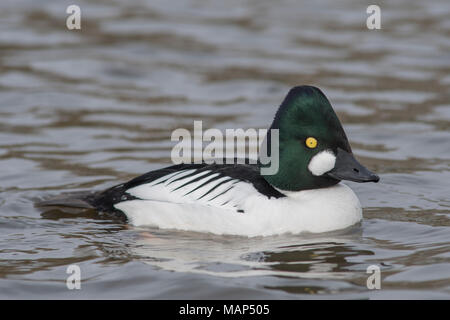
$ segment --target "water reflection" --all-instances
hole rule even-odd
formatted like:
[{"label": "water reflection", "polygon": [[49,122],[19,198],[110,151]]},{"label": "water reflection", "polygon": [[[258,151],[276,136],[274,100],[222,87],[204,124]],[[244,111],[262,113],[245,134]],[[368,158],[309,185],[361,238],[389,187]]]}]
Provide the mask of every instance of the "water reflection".
[{"label": "water reflection", "polygon": [[235,277],[265,275],[285,276],[303,278],[336,279],[350,276],[350,267],[354,264],[347,261],[347,257],[363,254],[371,255],[371,251],[356,249],[353,245],[361,236],[361,227],[353,227],[352,230],[341,231],[333,234],[319,235],[284,235],[273,237],[265,237],[251,238],[208,235],[185,232],[169,232],[160,230],[150,231],[140,231],[136,244],[132,250],[134,254],[154,265],[166,270],[201,273],[226,277]]}]

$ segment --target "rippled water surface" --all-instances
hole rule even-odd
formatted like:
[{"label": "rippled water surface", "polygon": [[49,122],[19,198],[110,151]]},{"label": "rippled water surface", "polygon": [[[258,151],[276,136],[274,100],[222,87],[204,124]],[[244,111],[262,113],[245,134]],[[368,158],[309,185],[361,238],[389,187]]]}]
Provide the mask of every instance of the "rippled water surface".
[{"label": "rippled water surface", "polygon": [[[446,1],[397,1],[381,2],[382,30],[366,29],[367,4],[359,1],[193,1],[125,0],[78,1],[82,11],[82,31],[68,31],[65,26],[66,8],[72,1],[38,1],[8,0],[0,2],[0,298],[272,298],[276,299],[305,298],[450,298],[450,49],[450,3]],[[67,191],[100,190],[170,163],[171,131],[178,127],[192,129],[194,120],[201,120],[207,128],[266,128],[289,87],[306,83],[320,87],[331,101],[343,123],[358,159],[382,176],[379,184],[350,184],[364,205],[364,222],[347,230],[322,235],[289,235],[261,238],[247,238],[139,228],[100,218],[93,212],[36,208],[35,201]],[[78,264],[82,272],[82,290],[66,289],[67,265]],[[382,290],[368,290],[366,268],[373,264],[381,268]]]}]

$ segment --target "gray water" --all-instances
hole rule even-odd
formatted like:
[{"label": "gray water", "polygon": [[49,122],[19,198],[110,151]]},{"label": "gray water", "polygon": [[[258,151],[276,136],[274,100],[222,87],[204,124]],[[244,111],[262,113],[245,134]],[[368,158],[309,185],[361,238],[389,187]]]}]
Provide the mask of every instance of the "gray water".
[{"label": "gray water", "polygon": [[[373,299],[450,298],[450,101],[450,3],[446,1],[381,1],[381,30],[366,29],[366,9],[370,2],[350,1],[280,1],[126,0],[77,1],[82,11],[82,30],[69,32],[65,27],[66,8],[72,1],[48,0],[44,1],[2,0],[0,4],[0,298],[138,298],[291,299],[330,298]],[[35,202],[68,191],[101,190],[170,163],[171,133],[175,128],[192,129],[194,120],[202,120],[205,128],[266,128],[289,87],[306,83],[322,88],[340,117],[358,159],[381,176],[380,184],[350,184],[364,207],[364,222],[347,230],[326,234],[246,238],[134,227],[98,217],[95,212],[37,208]],[[81,290],[66,289],[67,267],[74,264],[81,268]],[[366,268],[376,264],[381,270],[381,290],[368,290]]]}]

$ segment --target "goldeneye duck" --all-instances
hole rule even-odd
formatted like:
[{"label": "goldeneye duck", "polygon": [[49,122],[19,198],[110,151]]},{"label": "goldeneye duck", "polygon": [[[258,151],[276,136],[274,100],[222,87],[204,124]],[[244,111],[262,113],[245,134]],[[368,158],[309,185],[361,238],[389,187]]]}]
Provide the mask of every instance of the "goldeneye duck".
[{"label": "goldeneye duck", "polygon": [[[265,175],[261,173],[262,164],[179,164],[149,172],[130,181],[100,192],[85,196],[82,200],[100,212],[124,216],[133,225],[244,236],[263,236],[306,232],[317,233],[346,228],[362,220],[362,209],[358,199],[352,190],[340,181],[347,180],[358,182],[379,182],[379,177],[363,166],[355,159],[343,128],[329,101],[319,88],[308,86],[299,86],[291,89],[279,108],[270,129],[279,129],[279,168],[276,174]],[[271,138],[269,129],[266,139],[269,146]]]}]

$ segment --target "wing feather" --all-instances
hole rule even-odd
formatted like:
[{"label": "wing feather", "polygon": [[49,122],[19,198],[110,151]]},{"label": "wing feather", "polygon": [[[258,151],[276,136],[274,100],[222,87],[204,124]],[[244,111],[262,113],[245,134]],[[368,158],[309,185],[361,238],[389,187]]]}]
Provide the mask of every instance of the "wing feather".
[{"label": "wing feather", "polygon": [[272,197],[283,197],[284,195],[272,187],[259,173],[258,165],[238,164],[204,164],[183,164],[165,168],[147,173],[128,182],[111,188],[85,200],[98,209],[104,211],[117,211],[115,205],[125,201],[144,200],[182,204],[196,204],[230,209],[240,212],[244,212],[244,203],[247,198],[253,195]]}]

